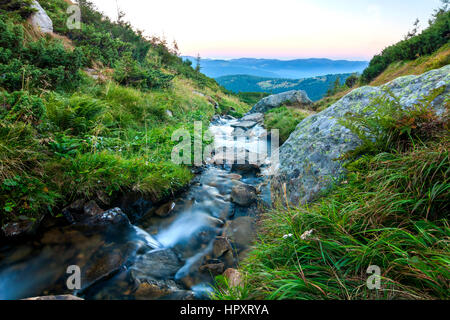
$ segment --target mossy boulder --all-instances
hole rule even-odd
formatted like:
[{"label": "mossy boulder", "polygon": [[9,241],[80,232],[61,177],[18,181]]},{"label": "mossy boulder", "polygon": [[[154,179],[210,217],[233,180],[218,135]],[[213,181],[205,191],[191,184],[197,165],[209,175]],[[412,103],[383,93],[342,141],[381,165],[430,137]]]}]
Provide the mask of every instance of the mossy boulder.
[{"label": "mossy boulder", "polygon": [[[440,69],[430,71],[418,76],[405,76],[379,87],[373,87],[367,86],[356,89],[322,112],[311,116],[302,121],[284,144],[280,147],[279,163],[275,171],[273,183],[274,190],[282,191],[285,184],[288,198],[293,204],[312,202],[320,192],[330,188],[333,184],[341,179],[345,174],[342,161],[336,160],[346,153],[361,145],[361,141],[348,129],[340,124],[338,120],[350,112],[355,113],[361,113],[377,97],[385,96],[387,91],[398,98],[401,106],[407,108],[419,103],[422,98],[429,96],[436,90],[442,88],[439,95],[432,101],[431,105],[439,116],[445,111],[444,101],[449,98],[450,70],[450,64]],[[278,192],[274,192],[275,197]]]}]

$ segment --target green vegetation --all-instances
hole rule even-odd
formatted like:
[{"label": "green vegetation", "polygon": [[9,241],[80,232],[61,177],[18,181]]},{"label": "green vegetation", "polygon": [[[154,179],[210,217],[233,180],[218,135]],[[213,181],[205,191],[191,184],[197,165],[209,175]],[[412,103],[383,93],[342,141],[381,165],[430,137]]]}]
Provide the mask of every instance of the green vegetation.
[{"label": "green vegetation", "polygon": [[448,6],[448,0],[443,0],[443,7],[436,11],[429,23],[429,27],[424,30],[421,34],[416,35],[417,29],[412,33],[408,34],[404,40],[383,50],[381,54],[374,57],[371,61],[368,67],[362,74],[362,82],[369,83],[377,77],[393,63],[400,61],[410,61],[433,53],[450,41],[450,14]]},{"label": "green vegetation", "polygon": [[15,16],[16,18],[23,19],[27,18],[35,11],[32,7],[31,9],[32,0],[0,0],[0,14],[5,15]]},{"label": "green vegetation", "polygon": [[155,202],[181,189],[190,182],[192,175],[188,167],[175,165],[170,160],[173,146],[179,142],[171,141],[172,133],[182,126],[193,132],[193,121],[202,121],[206,127],[216,111],[214,101],[218,102],[220,111],[238,115],[246,112],[249,106],[230,96],[213,80],[197,72],[177,55],[175,43],[172,49],[162,40],[156,38],[148,39],[124,21],[113,22],[99,14],[89,2],[80,1],[83,17],[82,30],[68,30],[66,24],[68,3],[63,0],[40,0],[41,4],[53,21],[57,35],[41,35],[31,29],[25,21],[29,1],[0,2],[0,93],[0,227],[12,221],[38,220],[46,213],[58,215],[62,207],[79,198],[94,199],[102,192],[113,198],[127,191],[139,192]]},{"label": "green vegetation", "polygon": [[298,124],[304,119],[310,115],[309,111],[293,108],[282,107],[273,109],[266,113],[265,118],[265,126],[267,130],[278,129],[279,131],[280,144],[284,143],[288,139],[290,135],[295,129]]},{"label": "green vegetation", "polygon": [[264,98],[270,95],[269,93],[261,92],[239,92],[237,95],[241,101],[242,101],[251,106],[255,105],[257,103]]},{"label": "green vegetation", "polygon": [[[387,97],[377,100],[367,109],[364,117],[351,114],[342,122],[363,140],[363,146],[345,157],[348,161],[346,167],[349,171],[347,179],[314,203],[293,208],[280,199],[276,208],[266,213],[262,221],[259,240],[250,256],[240,267],[247,277],[245,290],[236,290],[219,285],[217,296],[222,299],[252,298],[267,299],[449,299],[450,228],[447,221],[450,201],[450,170],[449,101],[445,101],[447,113],[439,118],[427,107],[432,96],[408,110],[402,110],[395,99],[391,100]],[[381,290],[369,290],[366,285],[367,270],[372,264],[381,267]]]}]

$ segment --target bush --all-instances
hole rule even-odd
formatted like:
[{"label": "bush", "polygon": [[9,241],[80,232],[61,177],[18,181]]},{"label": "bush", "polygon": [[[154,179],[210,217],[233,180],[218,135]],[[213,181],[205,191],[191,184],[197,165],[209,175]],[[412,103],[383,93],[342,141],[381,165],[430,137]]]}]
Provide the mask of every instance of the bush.
[{"label": "bush", "polygon": [[6,122],[10,122],[23,121],[23,122],[37,124],[41,120],[45,113],[45,107],[43,101],[39,97],[31,95],[29,93],[22,91],[18,91],[10,94],[6,93],[0,93],[0,119]]},{"label": "bush", "polygon": [[32,91],[39,88],[52,89],[73,88],[81,80],[78,72],[81,66],[83,57],[81,51],[78,49],[71,51],[66,50],[62,44],[58,41],[47,39],[47,38],[25,44],[23,28],[10,22],[6,22],[0,17],[0,75],[0,86],[10,91],[16,91],[26,89]]},{"label": "bush", "polygon": [[31,7],[32,3],[32,0],[0,0],[0,13],[3,14],[15,14],[19,15],[22,19],[25,19],[29,17],[35,10]]},{"label": "bush", "polygon": [[347,88],[353,88],[359,81],[359,76],[357,74],[353,74],[347,78],[345,82],[345,84]]},{"label": "bush", "polygon": [[165,88],[169,87],[170,83],[174,77],[173,75],[167,74],[149,65],[144,67],[140,63],[133,59],[131,55],[127,54],[118,62],[115,69],[114,78],[120,85],[130,86],[141,89]]}]

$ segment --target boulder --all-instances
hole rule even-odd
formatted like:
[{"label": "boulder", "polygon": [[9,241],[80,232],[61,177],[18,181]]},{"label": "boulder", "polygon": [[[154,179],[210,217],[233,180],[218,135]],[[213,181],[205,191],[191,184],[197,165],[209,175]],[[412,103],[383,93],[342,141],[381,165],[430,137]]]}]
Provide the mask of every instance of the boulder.
[{"label": "boulder", "polygon": [[257,195],[256,188],[252,186],[243,183],[239,183],[241,184],[238,184],[232,188],[231,197],[231,201],[239,205],[244,207],[248,207],[252,204],[257,201]]},{"label": "boulder", "polygon": [[183,289],[172,280],[152,280],[141,283],[138,288],[134,294],[135,300],[146,300],[169,299],[175,296],[180,298],[180,300],[190,300],[194,298],[193,292],[187,291]]},{"label": "boulder", "polygon": [[30,20],[31,25],[38,31],[44,33],[52,33],[53,31],[53,25],[52,21],[45,11],[37,1],[33,1],[31,7],[35,9],[36,11],[31,15]]},{"label": "boulder", "polygon": [[230,125],[235,128],[241,128],[245,130],[251,129],[257,125],[257,122],[253,121],[240,121],[238,122]]},{"label": "boulder", "polygon": [[102,214],[104,211],[99,207],[95,201],[90,201],[84,205],[84,214],[87,216],[91,216],[91,217]]},{"label": "boulder", "polygon": [[172,249],[161,249],[152,251],[138,257],[131,269],[133,278],[141,282],[157,279],[165,279],[173,277],[184,264]]},{"label": "boulder", "polygon": [[312,105],[313,102],[310,100],[305,91],[299,90],[294,90],[285,92],[267,97],[261,100],[249,111],[247,115],[258,113],[265,113],[270,110],[285,105],[293,107],[297,107],[304,108]]},{"label": "boulder", "polygon": [[227,238],[226,237],[218,236],[215,240],[213,244],[213,256],[214,258],[218,258],[222,257],[225,253],[232,250],[232,248],[231,244]]},{"label": "boulder", "polygon": [[227,237],[238,251],[247,249],[253,241],[255,237],[256,231],[255,218],[244,216],[231,221],[228,221],[223,233],[223,235]]},{"label": "boulder", "polygon": [[39,223],[38,222],[28,221],[23,221],[19,222],[12,222],[7,224],[2,227],[3,234],[4,234],[6,238],[15,238],[32,234],[35,232],[39,225]]},{"label": "boulder", "polygon": [[172,201],[165,204],[158,208],[155,212],[156,215],[160,217],[166,217],[172,212],[176,205],[173,201]]},{"label": "boulder", "polygon": [[[420,99],[431,94],[436,89],[445,87],[444,91],[432,101],[432,106],[439,115],[446,111],[444,100],[449,97],[450,65],[437,70],[433,70],[418,76],[405,76],[379,87],[366,86],[354,90],[327,109],[302,121],[288,139],[279,150],[279,165],[275,172],[272,184],[274,190],[279,190],[282,194],[285,187],[290,201],[294,204],[311,202],[317,197],[318,193],[329,188],[337,181],[346,175],[341,161],[336,160],[347,152],[353,150],[362,143],[349,129],[337,123],[339,119],[349,112],[359,113],[372,102],[374,98],[386,95],[386,89],[399,98],[400,105],[406,108],[418,103]],[[274,192],[272,196],[278,195]]]},{"label": "boulder", "polygon": [[223,273],[225,269],[225,265],[223,262],[217,261],[208,261],[206,264],[202,265],[199,269],[200,272],[211,274],[212,276],[216,276],[221,274]]},{"label": "boulder", "polygon": [[264,121],[264,114],[262,113],[251,113],[253,114],[249,114],[240,119],[242,121],[248,121],[255,122],[259,124],[262,124]]},{"label": "boulder", "polygon": [[99,214],[97,214],[81,221],[80,224],[85,226],[98,228],[103,227],[121,227],[119,228],[127,227],[131,227],[131,224],[127,216],[122,211],[120,208],[114,208]]},{"label": "boulder", "polygon": [[241,174],[256,174],[260,172],[261,170],[259,165],[255,164],[246,163],[244,164],[233,164],[232,167],[232,171]]}]

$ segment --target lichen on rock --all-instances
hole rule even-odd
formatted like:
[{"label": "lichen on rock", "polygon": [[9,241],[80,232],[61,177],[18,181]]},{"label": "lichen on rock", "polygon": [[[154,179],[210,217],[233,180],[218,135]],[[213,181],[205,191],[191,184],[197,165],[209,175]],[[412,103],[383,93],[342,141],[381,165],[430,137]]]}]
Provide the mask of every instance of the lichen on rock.
[{"label": "lichen on rock", "polygon": [[[372,103],[374,98],[384,96],[388,90],[398,99],[401,106],[407,108],[419,103],[421,98],[428,96],[435,90],[444,87],[443,91],[432,101],[432,106],[438,115],[444,112],[444,100],[449,97],[450,71],[450,66],[446,66],[440,69],[430,71],[419,76],[407,76],[396,79],[391,82],[379,87],[366,86],[354,90],[327,109],[302,121],[284,144],[279,148],[279,164],[273,179],[274,190],[281,191],[285,189],[290,202],[295,204],[311,202],[317,197],[318,193],[331,187],[335,182],[340,180],[345,174],[342,161],[336,160],[349,151],[354,150],[362,143],[349,129],[339,124],[338,119],[344,117],[348,112],[359,113]],[[278,195],[274,191],[274,196]]]}]

